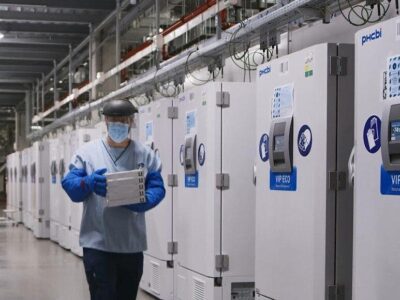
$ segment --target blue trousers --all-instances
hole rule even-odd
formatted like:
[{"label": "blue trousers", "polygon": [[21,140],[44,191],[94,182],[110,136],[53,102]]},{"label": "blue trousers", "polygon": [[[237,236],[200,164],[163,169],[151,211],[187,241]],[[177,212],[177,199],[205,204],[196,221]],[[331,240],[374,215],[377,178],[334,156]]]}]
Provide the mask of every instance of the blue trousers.
[{"label": "blue trousers", "polygon": [[136,300],[139,283],[141,279],[143,271],[143,253],[138,253],[126,254],[105,252],[93,249],[85,248],[83,250],[83,259],[86,276],[89,285],[91,300]]}]

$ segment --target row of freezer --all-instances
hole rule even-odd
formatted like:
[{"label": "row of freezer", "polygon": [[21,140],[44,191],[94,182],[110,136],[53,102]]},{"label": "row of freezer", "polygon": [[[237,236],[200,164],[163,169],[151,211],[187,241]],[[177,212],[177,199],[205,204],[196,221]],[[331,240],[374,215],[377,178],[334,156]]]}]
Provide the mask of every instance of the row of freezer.
[{"label": "row of freezer", "polygon": [[355,37],[355,44],[320,44],[274,60],[259,67],[256,84],[216,82],[187,90],[176,98],[160,100],[139,109],[139,138],[160,155],[163,165],[163,176],[168,185],[166,200],[146,216],[149,248],[145,256],[145,269],[141,288],[162,299],[252,299],[301,300],[342,299],[368,300],[400,298],[400,220],[398,216],[400,212],[400,17],[361,30]]},{"label": "row of freezer", "polygon": [[82,128],[60,134],[55,138],[33,143],[32,147],[10,154],[7,159],[8,181],[7,187],[8,193],[8,209],[15,211],[14,216],[17,222],[22,222],[27,228],[31,229],[37,238],[48,238],[60,244],[63,248],[67,249],[80,256],[82,255],[82,250],[79,246],[79,234],[82,211],[82,204],[72,203],[61,187],[61,180],[68,171],[70,159],[75,151],[86,142],[99,137],[105,131],[100,128]]},{"label": "row of freezer", "polygon": [[[400,299],[400,218],[400,21],[399,17],[360,31],[355,37],[355,45],[320,44],[277,59],[259,67],[256,84],[215,82],[187,90],[175,98],[163,99],[140,107],[134,137],[155,151],[163,163],[162,175],[166,186],[166,196],[159,206],[146,213],[148,248],[145,254],[144,271],[141,288],[161,299],[234,300],[263,299],[290,300],[352,299],[359,300]],[[9,183],[10,205],[20,212],[19,218],[41,238],[40,231],[80,256],[78,238],[82,206],[69,201],[59,182],[68,169],[68,163],[73,152],[85,142],[106,135],[103,128],[80,129],[60,135],[55,139],[37,143],[31,148],[9,156]],[[369,38],[377,31],[381,32],[379,39]]]}]

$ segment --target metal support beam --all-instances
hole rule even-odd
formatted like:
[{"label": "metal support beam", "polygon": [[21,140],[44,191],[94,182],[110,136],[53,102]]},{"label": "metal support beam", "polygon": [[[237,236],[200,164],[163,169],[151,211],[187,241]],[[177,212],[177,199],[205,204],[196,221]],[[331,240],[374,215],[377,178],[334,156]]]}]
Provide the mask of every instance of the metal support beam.
[{"label": "metal support beam", "polygon": [[[70,44],[69,49],[69,57],[68,74],[68,85],[69,95],[72,94],[72,83],[73,79],[72,66],[72,47]],[[69,106],[69,111],[72,111],[72,104],[70,101]]]},{"label": "metal support beam", "polygon": [[31,129],[32,115],[32,107],[31,96],[31,92],[30,90],[25,93],[25,133],[26,135],[30,133]]},{"label": "metal support beam", "polygon": [[[92,24],[89,24],[89,32],[90,30],[89,37],[89,52],[88,56],[89,72],[89,81],[92,82],[93,80],[93,73],[92,75],[93,67],[93,59],[92,61],[93,55],[92,56],[93,48],[93,36],[94,36],[93,32],[93,28]],[[92,90],[89,93],[89,100],[91,101],[94,97]]]},{"label": "metal support beam", "polygon": [[[121,11],[120,0],[116,0],[116,12],[117,10],[116,17],[116,23],[115,21],[116,27],[116,55],[115,53],[116,59],[116,65],[120,64],[121,60],[121,34],[120,29],[121,15]],[[121,79],[120,73],[118,72],[115,77],[115,86],[117,90],[120,87]]]},{"label": "metal support beam", "polygon": [[41,112],[44,112],[45,110],[45,91],[44,82],[43,77],[44,79],[44,75],[42,72],[42,77],[41,94]]},{"label": "metal support beam", "polygon": [[57,76],[57,72],[56,68],[57,64],[55,60],[54,59],[54,63],[53,78],[53,87],[54,101],[54,105],[56,105],[59,99],[58,98],[59,95],[58,94],[57,85],[58,81]]},{"label": "metal support beam", "polygon": [[36,93],[35,89],[35,85],[33,84],[32,84],[31,97],[31,108],[32,106],[31,113],[32,113],[31,116],[31,122],[32,124],[32,119],[35,114],[35,109],[36,111],[35,105]]},{"label": "metal support beam", "polygon": [[19,113],[15,108],[15,143],[14,150],[19,150],[20,131],[20,122]]},{"label": "metal support beam", "polygon": [[[155,0],[156,16],[156,26],[155,30],[156,30],[155,34],[158,35],[161,33],[159,32],[160,26],[160,0]],[[155,54],[154,52],[155,58],[155,64],[157,69],[161,68],[160,67],[160,49],[156,49]]]},{"label": "metal support beam", "polygon": [[81,24],[96,23],[103,19],[104,15],[97,12],[95,13],[88,11],[85,13],[78,14],[73,12],[65,13],[46,12],[16,11],[0,11],[0,20],[13,21],[20,23],[29,23],[52,24],[70,24],[68,23],[77,24]]},{"label": "metal support beam", "polygon": [[4,64],[0,64],[0,72],[13,73],[24,73],[28,74],[41,73],[47,72],[52,69],[50,65],[47,66],[43,65],[20,65],[8,64],[10,65]]},{"label": "metal support beam", "polygon": [[14,44],[20,44],[41,45],[63,45],[67,46],[71,43],[78,44],[81,39],[82,38],[78,38],[72,37],[68,38],[64,36],[58,37],[60,36],[54,37],[23,37],[21,38],[17,36],[14,37],[6,35],[2,40],[1,38],[1,43]]},{"label": "metal support beam", "polygon": [[14,83],[18,84],[22,84],[27,83],[27,84],[32,83],[34,83],[35,80],[33,79],[17,78],[13,79],[0,79],[0,84],[5,83],[14,84]]},{"label": "metal support beam", "polygon": [[[58,96],[57,83],[57,69],[56,71],[57,64],[55,60],[54,59],[54,64],[53,87],[53,100],[54,106],[56,106],[58,101]],[[57,119],[57,110],[55,110],[54,113],[54,118]]]},{"label": "metal support beam", "polygon": [[[27,0],[17,0],[19,1],[11,0],[1,0],[2,5],[8,4],[12,4],[19,3],[16,5],[23,5],[33,7],[35,6],[40,7],[45,7],[79,9],[89,10],[92,9],[110,10],[114,9],[115,5],[113,1],[105,0],[67,0],[69,1],[63,0],[43,0],[39,1]],[[40,3],[38,6],[38,1]]]},{"label": "metal support beam", "polygon": [[38,34],[36,33],[55,34],[72,34],[87,35],[88,33],[87,24],[76,24],[78,25],[70,24],[66,25],[62,24],[52,24],[52,27],[45,24],[33,24],[8,22],[3,19],[0,23],[0,31],[3,32],[28,33],[33,33]]},{"label": "metal support beam", "polygon": [[35,115],[38,115],[40,111],[40,100],[39,85],[40,87],[39,83],[40,83],[39,79],[37,79],[36,86],[36,105],[35,103],[36,110]]},{"label": "metal support beam", "polygon": [[12,89],[0,88],[0,93],[19,94],[24,93],[30,90],[26,89]]}]

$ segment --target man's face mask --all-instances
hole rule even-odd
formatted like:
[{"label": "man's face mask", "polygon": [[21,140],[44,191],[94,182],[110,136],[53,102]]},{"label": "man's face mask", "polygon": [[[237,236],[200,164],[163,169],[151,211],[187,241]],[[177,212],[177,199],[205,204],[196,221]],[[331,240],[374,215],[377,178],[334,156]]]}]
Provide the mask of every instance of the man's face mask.
[{"label": "man's face mask", "polygon": [[129,124],[118,122],[109,122],[108,125],[108,134],[111,139],[116,143],[121,143],[127,139],[129,135]]}]

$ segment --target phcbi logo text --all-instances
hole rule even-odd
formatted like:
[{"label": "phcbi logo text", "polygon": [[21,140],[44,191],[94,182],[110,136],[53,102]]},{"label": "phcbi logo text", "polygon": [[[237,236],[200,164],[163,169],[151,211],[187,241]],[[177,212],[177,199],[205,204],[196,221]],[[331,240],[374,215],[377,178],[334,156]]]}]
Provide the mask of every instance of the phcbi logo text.
[{"label": "phcbi logo text", "polygon": [[259,77],[264,76],[262,75],[266,75],[271,72],[271,67],[269,66],[265,67],[267,68],[261,69],[259,71]]},{"label": "phcbi logo text", "polygon": [[362,41],[362,45],[363,45],[369,42],[382,38],[383,34],[382,29],[378,29],[373,32],[369,34],[362,36],[361,43]]}]

